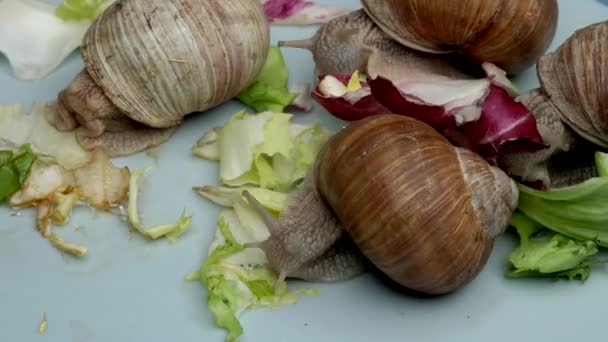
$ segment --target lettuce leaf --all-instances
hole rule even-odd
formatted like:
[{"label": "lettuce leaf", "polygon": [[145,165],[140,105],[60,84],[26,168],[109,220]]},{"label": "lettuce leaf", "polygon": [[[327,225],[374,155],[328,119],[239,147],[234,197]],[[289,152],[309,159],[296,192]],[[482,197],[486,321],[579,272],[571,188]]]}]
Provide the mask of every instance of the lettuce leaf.
[{"label": "lettuce leaf", "polygon": [[288,157],[293,146],[290,135],[290,125],[291,114],[267,112],[250,115],[243,111],[234,115],[221,130],[218,136],[218,140],[220,155],[220,181],[228,186],[261,185],[272,190],[278,186],[278,179],[272,170],[269,159],[278,154]]},{"label": "lettuce leaf", "polygon": [[137,205],[139,189],[143,176],[150,171],[150,167],[143,169],[135,169],[131,174],[129,186],[128,217],[129,224],[138,232],[142,235],[151,239],[157,239],[164,236],[171,242],[175,242],[183,233],[187,231],[191,223],[192,217],[185,214],[185,210],[182,212],[176,223],[159,225],[152,227],[145,227],[141,222],[138,212],[138,203]]},{"label": "lettuce leaf", "polygon": [[[244,244],[254,241],[262,241],[265,237],[264,232],[260,233],[242,223],[233,209],[222,209],[217,225],[216,238],[210,247],[208,257],[199,269],[198,277],[202,285],[208,290],[208,307],[213,314],[217,326],[227,330],[226,341],[236,341],[243,333],[243,328],[238,319],[245,311],[260,307],[269,307],[276,308],[297,302],[297,292],[288,292],[286,281],[277,284],[278,275],[267,267],[264,261],[257,262],[250,255],[244,259],[238,255],[246,255],[251,248],[246,248]],[[262,223],[261,228],[265,229]]]},{"label": "lettuce leaf", "polygon": [[18,151],[16,155],[10,150],[6,150],[0,151],[0,204],[5,202],[10,197],[19,191],[29,175],[32,166],[37,157],[32,151],[29,145],[23,145]]},{"label": "lettuce leaf", "polygon": [[234,188],[226,187],[222,187],[206,185],[206,186],[192,188],[202,196],[223,207],[233,207],[235,203],[240,202],[243,198],[242,193],[247,190],[254,197],[266,208],[275,212],[280,212],[283,208],[287,195],[284,193],[259,187],[238,187]]},{"label": "lettuce leaf", "polygon": [[219,130],[217,142],[219,152],[220,174],[220,181],[225,185],[233,187],[246,186],[256,186],[281,192],[287,192],[303,179],[324,142],[329,138],[331,132],[318,123],[310,125],[296,125],[291,123],[292,115],[283,113],[275,113],[267,112],[256,114],[247,114],[243,112],[238,112]]},{"label": "lettuce leaf", "polygon": [[592,241],[579,241],[548,230],[538,223],[530,219],[520,212],[515,212],[512,218],[511,224],[515,227],[520,238],[520,243],[519,247],[509,254],[508,258],[514,268],[508,272],[508,276],[515,277],[520,277],[523,275],[542,274],[555,276],[563,272],[569,272],[586,266],[582,264],[587,258],[598,253],[598,246]]},{"label": "lettuce leaf", "polygon": [[55,11],[56,16],[66,21],[77,20],[93,20],[105,10],[110,5],[115,1],[113,0],[64,0],[62,4],[57,7]]},{"label": "lettuce leaf", "polygon": [[257,113],[266,111],[279,112],[283,112],[288,105],[299,95],[288,90],[288,71],[280,48],[276,47],[271,47],[268,52],[268,56],[266,61],[255,81],[251,84],[237,96],[238,100],[254,109]]},{"label": "lettuce leaf", "polygon": [[543,277],[586,280],[589,276],[591,265],[608,262],[604,260],[591,260],[590,258],[598,253],[598,246],[607,247],[608,243],[608,166],[608,153],[596,152],[596,165],[598,176],[572,186],[544,191],[535,190],[524,185],[518,184],[519,192],[518,208],[512,217],[511,225],[515,227],[520,237],[520,246],[509,255],[509,260],[513,267],[506,274],[512,277]]}]

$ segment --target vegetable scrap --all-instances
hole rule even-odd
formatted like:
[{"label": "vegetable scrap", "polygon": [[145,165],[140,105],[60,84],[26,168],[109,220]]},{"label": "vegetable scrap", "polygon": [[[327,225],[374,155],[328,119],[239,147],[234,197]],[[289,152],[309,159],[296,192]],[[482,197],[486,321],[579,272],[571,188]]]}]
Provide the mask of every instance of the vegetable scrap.
[{"label": "vegetable scrap", "polygon": [[519,184],[520,196],[517,210],[513,215],[511,224],[520,236],[520,246],[509,255],[509,260],[513,267],[506,274],[511,277],[536,277],[559,278],[587,280],[589,276],[592,265],[608,261],[595,258],[601,247],[608,247],[608,173],[607,163],[608,153],[596,152],[596,164],[599,176],[591,178],[581,183],[563,188],[541,191]]},{"label": "vegetable scrap", "polygon": [[141,222],[138,212],[138,199],[142,177],[150,171],[151,167],[149,167],[142,169],[135,169],[131,175],[129,183],[128,196],[128,222],[137,232],[144,236],[154,240],[165,236],[171,243],[175,243],[180,236],[187,231],[191,223],[192,216],[186,216],[184,209],[181,214],[176,223],[172,224],[164,224],[151,227],[145,227]]},{"label": "vegetable scrap", "polygon": [[311,96],[331,114],[340,119],[348,121],[354,121],[362,119],[366,117],[383,113],[389,113],[391,112],[372,95],[370,86],[366,76],[356,71],[351,75],[327,75],[318,77],[320,81],[316,89],[315,88]]},{"label": "vegetable scrap", "polygon": [[297,0],[260,0],[263,5],[264,11],[270,23],[276,25],[307,25],[324,23],[348,13],[352,11],[351,9],[319,4],[313,1]]},{"label": "vegetable scrap", "polygon": [[336,117],[350,121],[359,120],[368,116],[384,113],[393,113],[409,116],[426,123],[441,132],[455,144],[472,149],[490,161],[506,152],[535,151],[545,148],[534,117],[527,108],[512,97],[514,92],[509,83],[505,87],[505,81],[494,74],[498,68],[486,64],[487,78],[479,79],[411,79],[393,81],[380,76],[369,80],[364,76],[362,81],[357,70],[349,79],[343,75],[334,76],[330,75],[323,76],[313,96],[329,112]]},{"label": "vegetable scrap", "polygon": [[79,20],[94,20],[108,7],[116,0],[64,0],[55,10],[56,16],[66,21]]},{"label": "vegetable scrap", "polygon": [[268,52],[268,56],[264,65],[254,81],[243,91],[237,97],[237,99],[249,106],[257,112],[272,111],[281,112],[296,99],[298,93],[291,93],[288,88],[288,71],[281,50],[277,47],[271,47]]},{"label": "vegetable scrap", "polygon": [[46,333],[48,326],[47,316],[46,311],[43,315],[43,318],[39,325],[38,331],[39,335],[43,335]]},{"label": "vegetable scrap", "polygon": [[36,158],[29,145],[24,145],[15,153],[11,150],[4,150],[0,151],[0,203],[4,203],[9,198],[19,191],[29,175],[31,167]]},{"label": "vegetable scrap", "polygon": [[[244,192],[250,193],[265,208],[274,215],[280,215],[284,208],[287,195],[299,186],[314,160],[322,145],[332,133],[318,124],[303,125],[290,122],[293,115],[277,112],[264,112],[253,114],[241,111],[236,113],[221,127],[217,127],[205,133],[193,149],[193,154],[219,163],[221,186],[207,185],[192,188],[201,196],[222,207],[214,239],[209,248],[208,256],[198,272],[187,276],[188,281],[198,279],[208,291],[208,305],[215,318],[217,326],[227,330],[226,341],[235,341],[244,333],[239,318],[245,311],[260,307],[278,307],[295,303],[299,294],[315,295],[317,291],[304,289],[291,292],[287,290],[287,282],[269,266],[267,258],[263,250],[255,246],[269,237],[268,228],[259,213],[244,197]],[[201,153],[201,139],[205,142],[206,149],[216,151],[212,153]]]}]

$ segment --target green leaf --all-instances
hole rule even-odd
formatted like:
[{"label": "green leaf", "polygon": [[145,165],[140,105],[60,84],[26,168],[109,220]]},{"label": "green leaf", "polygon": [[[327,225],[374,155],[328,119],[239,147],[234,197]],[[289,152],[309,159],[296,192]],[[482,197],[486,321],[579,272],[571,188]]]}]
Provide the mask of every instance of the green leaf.
[{"label": "green leaf", "polygon": [[573,280],[580,280],[585,281],[589,278],[591,270],[589,266],[579,266],[572,269],[567,270],[553,273],[543,273],[538,271],[534,271],[517,269],[511,270],[507,272],[506,276],[512,278],[543,278]]},{"label": "green leaf", "polygon": [[0,166],[0,203],[4,203],[7,199],[21,188],[21,185],[19,181],[19,175],[11,165],[7,164],[8,165]]},{"label": "green leaf", "polygon": [[592,241],[579,241],[545,229],[542,225],[528,217],[520,211],[515,211],[510,224],[515,227],[520,238],[520,245],[508,255],[508,259],[513,267],[506,272],[508,277],[539,277],[577,279],[587,279],[589,272],[588,257],[598,254],[598,246]]},{"label": "green leaf", "polygon": [[251,84],[237,96],[238,100],[254,109],[258,113],[267,111],[278,112],[283,112],[285,108],[297,97],[297,94],[289,92],[288,87],[288,71],[281,51],[279,47],[271,47],[268,52],[268,56],[266,61],[255,81]]},{"label": "green leaf", "polygon": [[19,175],[19,180],[20,184],[23,184],[29,174],[29,172],[33,163],[36,159],[35,155],[32,151],[29,145],[24,145],[20,150],[19,154],[12,159],[13,166]]},{"label": "green leaf", "polygon": [[57,7],[55,11],[56,16],[66,21],[78,20],[93,20],[107,8],[115,0],[64,0],[62,4]]},{"label": "green leaf", "polygon": [[185,214],[185,210],[182,212],[176,223],[170,224],[164,224],[151,227],[145,227],[139,218],[138,209],[138,199],[142,177],[150,170],[150,166],[144,169],[135,169],[131,174],[129,186],[129,196],[127,214],[128,221],[131,227],[133,228],[142,235],[151,239],[157,239],[161,237],[166,236],[170,242],[175,242],[180,235],[187,231],[191,223],[192,217]]},{"label": "green leaf", "polygon": [[247,285],[249,288],[259,300],[265,297],[271,297],[275,295],[275,289],[266,280],[252,280],[254,281],[249,281],[248,280]]},{"label": "green leaf", "polygon": [[608,153],[604,153],[599,151],[595,153],[595,157],[596,167],[599,177],[608,177]]},{"label": "green leaf", "polygon": [[234,207],[235,203],[243,199],[242,192],[247,191],[255,198],[266,208],[274,212],[280,212],[284,207],[287,194],[280,192],[258,187],[238,187],[232,188],[228,187],[208,186],[194,188],[200,195],[219,205],[226,207]]},{"label": "green leaf", "polygon": [[36,160],[36,156],[30,149],[29,145],[24,145],[18,150],[16,156],[13,151],[8,150],[0,151],[0,203],[5,202],[8,198],[21,189],[23,184],[27,178],[31,169],[32,164]]},{"label": "green leaf", "polygon": [[11,160],[13,156],[13,152],[12,151],[4,150],[2,151],[0,151],[0,166],[2,166]]}]

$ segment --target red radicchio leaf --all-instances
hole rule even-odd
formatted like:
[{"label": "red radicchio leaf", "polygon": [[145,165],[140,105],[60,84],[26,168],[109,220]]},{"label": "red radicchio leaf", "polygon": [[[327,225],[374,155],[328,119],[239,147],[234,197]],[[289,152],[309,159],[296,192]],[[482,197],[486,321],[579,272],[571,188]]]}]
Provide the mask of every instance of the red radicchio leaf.
[{"label": "red radicchio leaf", "polygon": [[324,23],[330,20],[348,13],[352,11],[351,9],[341,8],[333,6],[315,4],[315,2],[302,0],[259,0],[263,3],[263,8],[269,22],[276,25],[300,25],[319,24]]},{"label": "red radicchio leaf", "polygon": [[534,117],[524,104],[514,100],[504,88],[492,84],[488,95],[484,103],[482,113],[479,120],[465,124],[463,128],[468,139],[476,148],[481,155],[496,155],[508,152],[530,152],[537,151],[546,147],[536,125],[536,121]]},{"label": "red radicchio leaf", "polygon": [[[366,117],[390,112],[387,108],[380,104],[372,94],[368,82],[361,82],[362,88],[358,91],[347,94],[341,97],[329,96],[325,96],[318,87],[312,92],[312,97],[328,111],[329,113],[338,118],[347,121],[353,121],[362,119]],[[350,78],[350,75],[332,75],[346,86]],[[320,82],[325,76],[320,76],[319,78]]]},{"label": "red radicchio leaf", "polygon": [[[383,105],[394,113],[408,116],[426,123],[436,129],[457,145],[469,148],[478,153],[489,161],[495,163],[494,157],[507,152],[532,152],[545,148],[542,137],[538,131],[534,117],[524,105],[514,100],[505,89],[498,85],[490,79],[466,81],[461,82],[477,82],[462,87],[462,96],[455,96],[454,101],[440,105],[429,103],[417,98],[407,92],[408,88],[403,92],[398,85],[383,77],[379,77],[369,82],[373,96]],[[410,83],[405,86],[417,87],[416,83]],[[429,85],[428,89],[434,85]]]}]

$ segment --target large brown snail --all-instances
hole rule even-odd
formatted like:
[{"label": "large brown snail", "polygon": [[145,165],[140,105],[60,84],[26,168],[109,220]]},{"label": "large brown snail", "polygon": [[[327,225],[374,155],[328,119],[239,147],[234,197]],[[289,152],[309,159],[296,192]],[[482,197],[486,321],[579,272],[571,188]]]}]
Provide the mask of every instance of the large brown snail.
[{"label": "large brown snail", "polygon": [[254,245],[265,251],[272,266],[284,277],[297,277],[309,280],[328,280],[347,279],[362,272],[365,258],[395,282],[409,289],[428,294],[441,294],[453,291],[472,281],[484,267],[493,247],[494,239],[507,228],[518,201],[518,191],[513,180],[502,171],[467,149],[456,147],[431,127],[417,120],[400,115],[382,114],[352,123],[332,137],[318,155],[316,163],[304,185],[291,195],[287,208],[277,220],[273,217],[250,195],[244,195],[262,215],[271,233],[269,240]]},{"label": "large brown snail", "polygon": [[134,153],[165,141],[187,114],[208,110],[234,97],[254,80],[266,60],[269,43],[269,26],[261,4],[256,0],[213,1],[209,0],[118,0],[107,9],[94,22],[83,39],[81,53],[86,67],[58,96],[56,110],[46,117],[59,130],[77,130],[79,141],[86,149],[104,145],[113,156]]},{"label": "large brown snail", "polygon": [[[378,60],[390,64],[392,59],[412,59],[417,68],[409,68],[416,72],[437,71],[437,65],[456,58],[473,65],[480,65],[485,62],[492,63],[509,73],[517,73],[533,65],[548,48],[556,33],[558,14],[558,6],[556,0],[478,0],[452,1],[400,0],[362,0],[363,9],[333,20],[321,26],[313,38],[307,40],[279,43],[284,46],[306,48],[312,51],[320,73],[334,74],[349,69],[364,70],[370,56],[375,52],[383,55]],[[450,76],[454,74],[453,70],[444,71]],[[383,76],[399,77],[387,72]],[[373,70],[370,75],[375,76]]]},{"label": "large brown snail", "polygon": [[416,50],[434,53],[448,53],[455,52],[465,55],[479,63],[490,62],[511,73],[517,72],[534,64],[538,58],[549,46],[557,29],[558,5],[555,0],[468,0],[464,1],[390,0],[362,0],[363,7],[372,20],[385,32],[397,41]]}]

